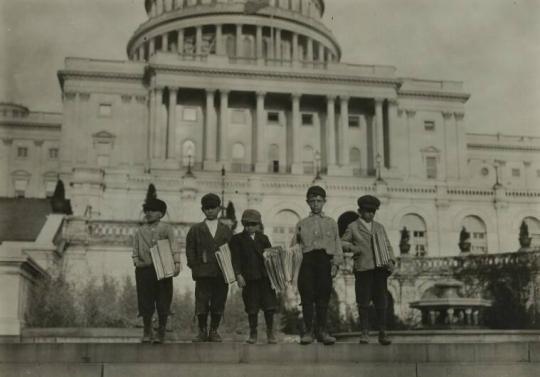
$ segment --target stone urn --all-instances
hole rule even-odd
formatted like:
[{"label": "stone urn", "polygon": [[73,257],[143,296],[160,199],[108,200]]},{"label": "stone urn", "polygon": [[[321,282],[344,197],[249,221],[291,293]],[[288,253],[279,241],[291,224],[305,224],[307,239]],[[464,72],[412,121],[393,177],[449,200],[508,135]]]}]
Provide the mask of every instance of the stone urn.
[{"label": "stone urn", "polygon": [[459,237],[459,241],[458,246],[461,252],[464,253],[469,253],[471,249],[470,234],[471,233],[467,231],[465,227],[462,227],[462,229],[460,232]]},{"label": "stone urn", "polygon": [[400,232],[401,234],[399,245],[400,253],[404,256],[408,256],[411,246],[409,242],[410,238],[410,233],[405,226]]},{"label": "stone urn", "polygon": [[470,252],[471,248],[471,242],[467,241],[462,242],[458,243],[458,246],[460,250],[462,253],[466,253]]}]

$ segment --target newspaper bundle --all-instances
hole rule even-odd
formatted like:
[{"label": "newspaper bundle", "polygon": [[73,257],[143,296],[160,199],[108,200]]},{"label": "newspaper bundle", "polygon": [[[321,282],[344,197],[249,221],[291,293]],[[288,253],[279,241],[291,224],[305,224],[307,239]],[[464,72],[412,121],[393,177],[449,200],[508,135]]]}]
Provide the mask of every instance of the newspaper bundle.
[{"label": "newspaper bundle", "polygon": [[153,264],[156,271],[157,279],[160,280],[174,276],[175,265],[173,257],[170,243],[168,239],[158,240],[156,245],[150,248],[151,255]]},{"label": "newspaper bundle", "polygon": [[215,254],[219,266],[223,274],[225,280],[227,284],[235,283],[236,279],[232,263],[231,254],[228,244],[223,244]]},{"label": "newspaper bundle", "polygon": [[289,284],[296,287],[302,258],[302,252],[299,246],[294,246],[288,249],[284,249],[281,247],[274,247],[265,249],[263,254],[266,270],[273,288],[277,293],[284,292]]}]

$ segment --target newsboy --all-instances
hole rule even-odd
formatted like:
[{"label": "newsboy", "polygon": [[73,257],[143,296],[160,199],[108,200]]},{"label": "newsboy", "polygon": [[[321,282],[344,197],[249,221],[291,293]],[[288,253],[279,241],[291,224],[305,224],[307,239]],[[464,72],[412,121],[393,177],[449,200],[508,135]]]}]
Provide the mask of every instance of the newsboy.
[{"label": "newsboy", "polygon": [[380,206],[380,200],[368,194],[357,199],[359,218],[348,226],[342,237],[343,250],[353,253],[354,266],[356,302],[358,307],[361,331],[360,344],[367,344],[369,340],[369,332],[368,311],[370,302],[373,301],[376,311],[377,322],[379,333],[378,340],[381,345],[390,345],[391,341],[386,333],[387,299],[387,279],[394,269],[395,263],[395,257],[386,232],[384,226],[374,220],[375,214]]}]

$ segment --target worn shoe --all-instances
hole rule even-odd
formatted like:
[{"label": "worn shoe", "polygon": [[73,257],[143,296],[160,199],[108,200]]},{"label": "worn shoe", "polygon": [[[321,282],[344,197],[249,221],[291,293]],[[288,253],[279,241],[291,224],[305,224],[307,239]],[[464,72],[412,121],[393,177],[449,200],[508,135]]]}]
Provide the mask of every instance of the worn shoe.
[{"label": "worn shoe", "polygon": [[143,332],[142,343],[151,343],[153,340],[153,332],[151,326],[145,326]]},{"label": "worn shoe", "polygon": [[193,342],[206,342],[208,339],[207,330],[205,329],[199,329],[199,331],[197,335],[192,341]]},{"label": "worn shoe", "polygon": [[257,331],[251,331],[249,337],[246,341],[249,344],[256,344],[257,342],[257,338],[258,336]]},{"label": "worn shoe", "polygon": [[273,330],[269,329],[271,330],[267,330],[267,340],[268,344],[277,344],[277,340],[275,335],[273,331]]},{"label": "worn shoe", "polygon": [[208,336],[208,341],[211,342],[222,342],[222,338],[221,337],[217,331],[217,329],[211,329]]},{"label": "worn shoe", "polygon": [[336,339],[328,334],[329,333],[325,331],[321,331],[317,336],[317,340],[319,343],[323,343],[325,345],[331,345],[335,344],[336,340]]},{"label": "worn shoe", "polygon": [[157,336],[153,341],[154,344],[160,344],[164,343],[165,339],[165,335],[166,329],[165,327],[160,327],[157,332]]},{"label": "worn shoe", "polygon": [[379,344],[384,345],[382,346],[390,345],[392,342],[388,335],[387,335],[385,331],[380,331],[379,333],[378,340]]},{"label": "worn shoe", "polygon": [[305,334],[301,336],[300,343],[300,344],[304,345],[308,345],[312,343],[313,342],[313,338],[310,332],[306,332]]},{"label": "worn shoe", "polygon": [[360,336],[359,343],[362,344],[369,344],[369,332],[367,331],[363,331]]}]

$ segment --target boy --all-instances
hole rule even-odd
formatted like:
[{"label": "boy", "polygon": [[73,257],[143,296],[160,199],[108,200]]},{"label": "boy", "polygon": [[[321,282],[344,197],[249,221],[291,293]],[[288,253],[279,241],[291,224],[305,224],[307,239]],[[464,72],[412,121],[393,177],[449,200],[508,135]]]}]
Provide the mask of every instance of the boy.
[{"label": "boy", "polygon": [[[192,276],[195,283],[195,309],[198,321],[199,332],[193,342],[222,342],[221,337],[217,331],[223,314],[228,292],[228,286],[219,267],[215,254],[219,247],[229,242],[232,236],[231,229],[217,220],[221,207],[221,200],[216,194],[210,193],[203,196],[201,200],[201,209],[205,216],[205,220],[192,226],[187,234],[186,243],[186,254],[188,267],[192,270]],[[209,312],[211,316],[210,331],[207,333],[207,319]]]},{"label": "boy", "polygon": [[248,209],[243,212],[241,221],[245,231],[233,236],[229,244],[231,249],[233,265],[239,287],[243,289],[242,294],[250,329],[250,333],[247,343],[254,345],[257,341],[257,331],[258,313],[261,308],[264,312],[267,334],[267,340],[269,344],[276,344],[276,339],[273,330],[273,316],[277,306],[277,299],[272,287],[265,268],[263,253],[266,248],[270,248],[271,244],[267,236],[262,233],[261,213],[252,209]]},{"label": "boy", "polygon": [[[150,252],[150,248],[156,245],[158,240],[169,239],[175,265],[175,277],[180,273],[180,252],[176,245],[173,229],[170,225],[159,221],[165,215],[167,208],[165,201],[157,199],[150,199],[142,206],[145,214],[145,223],[137,229],[133,239],[133,246],[132,257],[135,268],[136,283],[139,313],[143,318],[144,325],[142,342],[147,343],[154,341],[156,343],[163,343],[165,336],[166,325],[172,299],[173,287],[172,277],[158,280]],[[152,321],[153,313],[157,309],[159,324],[157,338],[153,340],[152,327]]]},{"label": "boy", "polygon": [[375,197],[368,194],[359,198],[357,202],[360,217],[349,225],[342,237],[343,246],[346,251],[353,252],[354,266],[356,299],[359,313],[361,331],[360,344],[369,344],[369,331],[368,312],[370,301],[373,300],[376,310],[379,333],[378,340],[381,345],[390,345],[391,341],[386,332],[387,284],[388,276],[393,272],[395,264],[394,254],[383,225],[373,220],[376,212],[380,205],[380,201]]},{"label": "boy", "polygon": [[303,317],[305,324],[305,332],[301,337],[300,343],[305,345],[313,342],[313,328],[314,304],[316,311],[316,320],[315,333],[317,341],[327,345],[335,344],[335,338],[329,335],[326,328],[327,312],[330,296],[332,292],[332,279],[336,274],[343,258],[337,223],[332,218],[325,216],[322,210],[326,201],[326,192],[321,186],[311,186],[307,192],[307,202],[311,210],[310,215],[297,223],[295,240],[302,248],[303,256],[298,279],[298,289],[300,294]]}]

